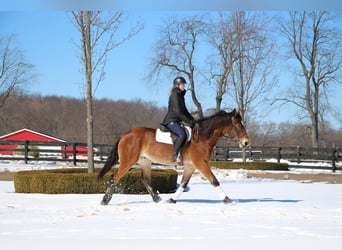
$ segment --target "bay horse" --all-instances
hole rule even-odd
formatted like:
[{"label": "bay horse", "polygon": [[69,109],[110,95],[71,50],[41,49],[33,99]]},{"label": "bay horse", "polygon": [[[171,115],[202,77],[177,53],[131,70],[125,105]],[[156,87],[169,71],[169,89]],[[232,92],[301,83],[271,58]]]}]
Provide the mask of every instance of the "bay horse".
[{"label": "bay horse", "polygon": [[[197,120],[195,123],[198,130],[194,131],[192,141],[183,146],[181,150],[182,160],[184,167],[184,173],[180,185],[176,191],[167,202],[171,203],[175,203],[188,184],[192,175],[196,169],[214,186],[224,203],[232,203],[231,199],[227,196],[209,167],[208,164],[212,150],[220,138],[227,135],[239,143],[240,147],[244,147],[248,145],[249,139],[241,118],[240,112],[235,110],[231,112],[220,111],[212,116]],[[115,175],[112,175],[101,204],[106,205],[109,203],[113,195],[115,186],[131,167],[138,163],[142,170],[142,181],[155,203],[162,201],[159,194],[151,187],[151,164],[154,162],[166,165],[175,165],[175,162],[171,162],[170,157],[173,151],[173,145],[156,142],[155,137],[157,129],[144,127],[137,127],[123,134],[114,145],[104,166],[99,173],[97,177],[98,182],[119,160],[119,166]]]}]

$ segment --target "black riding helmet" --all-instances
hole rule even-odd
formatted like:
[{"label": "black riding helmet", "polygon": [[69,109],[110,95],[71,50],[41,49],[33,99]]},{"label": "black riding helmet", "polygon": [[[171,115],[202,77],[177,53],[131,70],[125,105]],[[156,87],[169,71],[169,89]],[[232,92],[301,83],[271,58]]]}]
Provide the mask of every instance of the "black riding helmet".
[{"label": "black riding helmet", "polygon": [[173,82],[173,85],[186,84],[186,82],[185,78],[181,77],[176,77]]}]

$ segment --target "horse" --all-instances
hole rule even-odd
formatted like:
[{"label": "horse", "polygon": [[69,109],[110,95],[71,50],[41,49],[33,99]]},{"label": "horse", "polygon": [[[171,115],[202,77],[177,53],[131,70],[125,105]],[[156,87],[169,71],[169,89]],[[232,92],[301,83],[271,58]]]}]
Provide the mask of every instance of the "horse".
[{"label": "horse", "polygon": [[[192,140],[182,147],[181,152],[184,171],[180,185],[176,191],[167,202],[171,203],[175,203],[182,193],[188,184],[192,175],[196,168],[205,177],[218,192],[220,199],[227,204],[232,202],[221,187],[219,182],[209,167],[208,164],[213,147],[217,144],[218,140],[224,136],[228,136],[236,141],[241,148],[247,146],[249,142],[249,137],[244,127],[240,113],[234,109],[232,112],[220,111],[211,116],[196,120],[195,125],[198,131],[193,131],[193,136]],[[121,136],[114,145],[103,167],[97,175],[97,181],[100,181],[105,174],[119,161],[119,166],[116,173],[112,175],[108,183],[108,186],[101,202],[102,205],[107,205],[110,201],[114,192],[115,186],[131,167],[137,164],[142,168],[142,181],[151,197],[153,201],[157,203],[161,201],[161,198],[151,185],[151,166],[152,162],[168,165],[175,165],[175,162],[171,162],[170,157],[173,151],[173,145],[160,143],[155,140],[156,128],[141,127],[137,127],[121,135]]]}]

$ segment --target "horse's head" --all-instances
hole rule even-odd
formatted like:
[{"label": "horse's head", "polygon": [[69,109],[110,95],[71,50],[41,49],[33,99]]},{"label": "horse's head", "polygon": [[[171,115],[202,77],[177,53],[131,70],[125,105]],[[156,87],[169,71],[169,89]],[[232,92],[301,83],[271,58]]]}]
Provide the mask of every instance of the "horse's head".
[{"label": "horse's head", "polygon": [[241,111],[236,111],[235,109],[230,113],[231,115],[232,124],[231,128],[226,128],[228,129],[224,132],[227,134],[233,139],[237,142],[238,142],[240,147],[242,148],[248,146],[249,142],[249,137],[243,124],[242,119],[240,112]]},{"label": "horse's head", "polygon": [[199,133],[204,136],[208,138],[212,137],[213,138],[218,138],[227,135],[239,143],[240,147],[244,147],[248,145],[249,141],[249,138],[246,131],[242,121],[242,118],[239,111],[234,110],[230,114],[224,111],[220,111],[213,115],[209,117],[204,118],[197,121],[199,129]]}]

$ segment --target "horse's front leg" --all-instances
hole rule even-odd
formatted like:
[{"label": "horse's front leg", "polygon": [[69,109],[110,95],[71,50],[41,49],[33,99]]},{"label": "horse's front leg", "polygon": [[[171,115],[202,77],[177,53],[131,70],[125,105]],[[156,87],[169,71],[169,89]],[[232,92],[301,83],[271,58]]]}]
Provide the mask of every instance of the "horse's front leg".
[{"label": "horse's front leg", "polygon": [[226,194],[220,185],[219,181],[217,179],[207,164],[203,162],[201,165],[200,163],[196,166],[198,166],[198,169],[207,180],[213,185],[215,189],[218,193],[219,194],[219,198],[222,199],[225,204],[233,203],[232,202],[232,201]]},{"label": "horse's front leg", "polygon": [[180,186],[178,188],[176,191],[171,197],[168,201],[170,203],[176,203],[177,200],[183,192],[185,188],[186,188],[195,169],[192,167],[188,167],[186,166],[184,170],[184,171]]},{"label": "horse's front leg", "polygon": [[[232,201],[226,194],[220,185],[220,184],[214,175],[212,173],[212,175],[214,179],[214,181],[210,183],[214,186],[218,193],[219,194],[219,198],[222,199],[225,204],[233,203],[232,202]],[[211,173],[211,170],[210,171]]]}]

